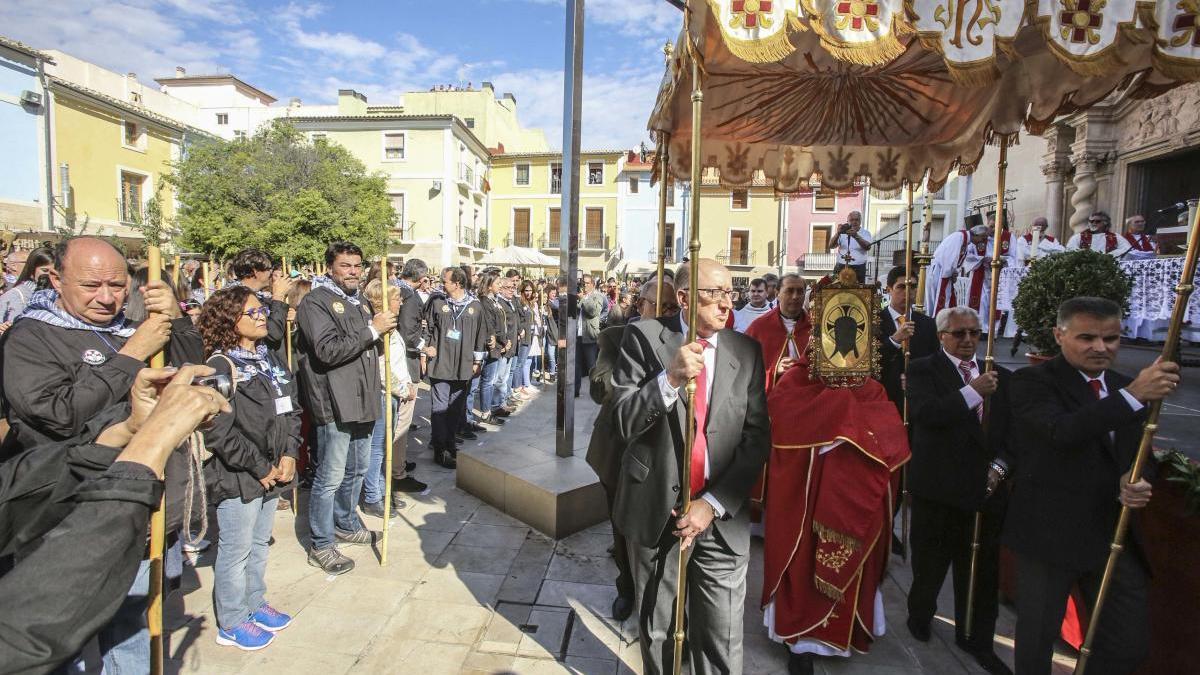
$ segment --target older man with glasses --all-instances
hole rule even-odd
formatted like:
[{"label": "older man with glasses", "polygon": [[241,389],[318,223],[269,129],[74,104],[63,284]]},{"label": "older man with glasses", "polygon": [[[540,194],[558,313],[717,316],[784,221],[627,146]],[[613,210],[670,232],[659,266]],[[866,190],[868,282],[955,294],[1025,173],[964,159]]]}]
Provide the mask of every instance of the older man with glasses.
[{"label": "older man with glasses", "polygon": [[1068,251],[1084,249],[1088,249],[1120,258],[1126,254],[1131,248],[1129,241],[1111,230],[1111,218],[1105,211],[1096,211],[1088,218],[1088,229],[1074,234],[1068,242],[1066,247]]}]

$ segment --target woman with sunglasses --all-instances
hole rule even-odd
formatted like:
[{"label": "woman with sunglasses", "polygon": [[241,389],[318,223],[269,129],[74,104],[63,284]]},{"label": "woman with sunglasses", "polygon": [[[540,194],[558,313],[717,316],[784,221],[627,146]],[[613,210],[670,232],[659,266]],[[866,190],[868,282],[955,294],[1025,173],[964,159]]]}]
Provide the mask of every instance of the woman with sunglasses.
[{"label": "woman with sunglasses", "polygon": [[273,608],[265,599],[265,571],[279,487],[294,479],[297,452],[301,442],[300,412],[293,374],[265,346],[269,308],[261,305],[253,291],[244,286],[232,286],[214,293],[204,305],[198,323],[210,366],[233,381],[232,412],[219,415],[203,435],[212,457],[206,462],[205,475],[210,503],[214,503],[219,527],[214,575],[214,609],[218,626],[217,643],[250,651],[265,648],[273,639],[274,633],[290,625],[291,617]]}]

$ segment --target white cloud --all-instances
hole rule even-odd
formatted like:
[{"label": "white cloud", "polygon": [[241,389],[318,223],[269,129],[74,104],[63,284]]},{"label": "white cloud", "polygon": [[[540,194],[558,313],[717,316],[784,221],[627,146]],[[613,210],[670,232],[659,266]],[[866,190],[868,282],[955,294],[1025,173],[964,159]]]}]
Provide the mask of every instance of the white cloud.
[{"label": "white cloud", "polygon": [[[679,30],[682,24],[682,13],[663,0],[589,0],[585,5],[585,18],[598,24],[612,27],[622,34],[629,37],[674,36]],[[564,0],[519,0],[536,4],[565,6]]]}]

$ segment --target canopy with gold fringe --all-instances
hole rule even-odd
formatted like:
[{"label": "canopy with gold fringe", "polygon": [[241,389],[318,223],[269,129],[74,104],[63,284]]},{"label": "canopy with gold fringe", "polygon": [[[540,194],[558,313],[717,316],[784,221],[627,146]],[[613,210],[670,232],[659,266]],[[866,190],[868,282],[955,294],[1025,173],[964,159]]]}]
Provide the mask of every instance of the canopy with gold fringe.
[{"label": "canopy with gold fringe", "polygon": [[835,189],[850,187],[857,178],[869,177],[873,188],[893,191],[906,182],[919,183],[928,171],[931,189],[938,189],[953,170],[969,174],[997,133],[1014,139],[1022,127],[1037,135],[1057,116],[1086,108],[1118,90],[1133,98],[1150,98],[1188,81],[1200,80],[1200,0],[774,0],[689,0],[689,21],[668,66],[649,125],[652,131],[671,134],[670,173],[685,181],[690,173],[691,65],[698,58],[704,74],[703,159],[707,177],[726,185],[746,185],[764,177],[782,194],[820,185]]}]

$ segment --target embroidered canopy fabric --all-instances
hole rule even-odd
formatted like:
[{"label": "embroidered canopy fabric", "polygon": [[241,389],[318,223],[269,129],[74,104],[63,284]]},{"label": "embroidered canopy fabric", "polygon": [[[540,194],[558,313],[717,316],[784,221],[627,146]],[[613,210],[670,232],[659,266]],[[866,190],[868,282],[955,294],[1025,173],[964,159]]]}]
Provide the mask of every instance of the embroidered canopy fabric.
[{"label": "embroidered canopy fabric", "polygon": [[932,189],[938,189],[954,169],[969,174],[996,133],[1013,137],[1023,128],[1038,135],[1057,116],[1086,108],[1121,88],[1133,97],[1148,98],[1200,77],[1200,0],[823,0],[691,0],[687,26],[670,60],[649,125],[652,131],[670,134],[670,173],[684,181],[690,177],[692,62],[698,58],[703,71],[702,158],[708,177],[727,185],[746,185],[762,175],[784,194],[819,185],[835,189],[851,187],[856,178],[870,177],[873,188],[893,191],[906,182],[919,183],[928,170]]}]

